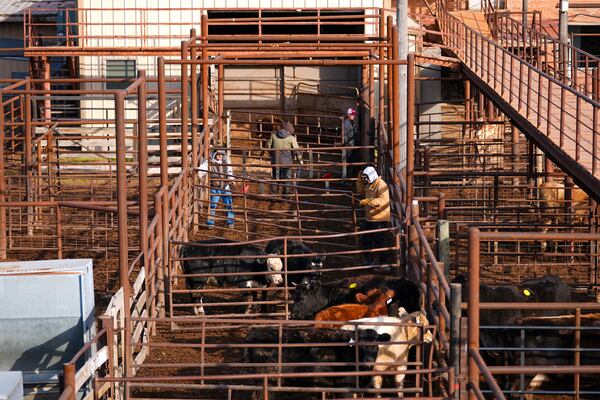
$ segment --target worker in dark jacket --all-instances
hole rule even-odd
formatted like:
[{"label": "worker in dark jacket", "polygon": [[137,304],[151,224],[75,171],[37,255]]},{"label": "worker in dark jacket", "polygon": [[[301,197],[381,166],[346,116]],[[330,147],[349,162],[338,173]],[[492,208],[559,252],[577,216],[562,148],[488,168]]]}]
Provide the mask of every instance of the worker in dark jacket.
[{"label": "worker in dark jacket", "polygon": [[231,185],[234,178],[232,175],[232,169],[228,162],[224,151],[220,150],[215,150],[211,154],[209,173],[210,183],[210,196],[209,215],[206,222],[208,229],[214,229],[214,218],[218,204],[221,200],[227,211],[227,224],[230,229],[234,229],[234,223],[233,200],[231,190]]},{"label": "worker in dark jacket", "polygon": [[[344,141],[341,146],[348,147],[356,146],[359,140],[359,133],[358,128],[355,121],[356,117],[356,110],[352,108],[348,108],[346,112],[345,118],[343,124],[343,133]],[[351,163],[356,161],[357,151],[349,148],[346,152],[346,156],[344,161],[347,163]],[[348,172],[351,176],[354,176],[356,171],[356,166],[347,166]]]},{"label": "worker in dark jacket", "polygon": [[[282,129],[272,134],[267,147],[276,151],[271,151],[271,162],[274,166],[272,168],[272,178],[276,180],[287,180],[292,179],[291,166],[294,159],[302,165],[302,156],[300,152],[296,150],[299,146],[296,137],[293,135],[294,129],[290,123],[286,121],[282,124]],[[283,182],[284,185],[283,194],[289,194],[291,182]],[[271,185],[271,193],[278,193],[278,185]]]}]

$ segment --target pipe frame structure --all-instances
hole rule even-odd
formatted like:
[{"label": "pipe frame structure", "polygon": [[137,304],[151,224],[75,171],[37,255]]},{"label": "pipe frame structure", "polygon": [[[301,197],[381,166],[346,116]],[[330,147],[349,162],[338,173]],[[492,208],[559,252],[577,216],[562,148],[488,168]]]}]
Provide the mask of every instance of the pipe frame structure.
[{"label": "pipe frame structure", "polygon": [[[468,381],[473,390],[469,392],[469,400],[476,400],[478,396],[474,393],[479,389],[479,370],[487,377],[492,375],[488,367],[487,371],[482,364],[478,363],[479,345],[480,311],[485,305],[480,303],[480,244],[484,241],[512,241],[555,240],[596,241],[600,240],[600,233],[551,233],[529,232],[481,232],[478,228],[470,227],[468,233],[468,269],[469,273],[468,302],[467,308],[468,314],[467,345],[469,354],[468,363]],[[515,374],[532,372],[537,373],[539,367],[534,366],[530,367],[508,367],[504,369],[496,368],[495,372],[515,373]],[[589,307],[595,310],[599,307],[597,303],[580,304],[574,305],[570,303],[553,303],[548,307],[559,308],[578,306]],[[490,307],[500,307],[504,309],[508,308],[507,303],[489,303]],[[560,372],[565,366],[551,369],[556,372]],[[594,372],[600,371],[600,367],[593,367]],[[520,308],[524,305],[516,303]],[[544,307],[535,305],[535,308]]]}]

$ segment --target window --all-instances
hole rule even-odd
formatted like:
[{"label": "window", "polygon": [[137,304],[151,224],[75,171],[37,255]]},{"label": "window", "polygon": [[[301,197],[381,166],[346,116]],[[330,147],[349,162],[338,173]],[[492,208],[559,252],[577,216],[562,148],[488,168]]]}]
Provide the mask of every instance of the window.
[{"label": "window", "polygon": [[[136,79],[136,60],[106,60],[106,78],[119,78]],[[128,87],[132,82],[106,82],[106,88],[110,90],[113,89],[124,89]]]},{"label": "window", "polygon": [[[259,31],[258,21],[247,19],[256,19],[260,16],[264,18],[315,17],[319,14],[316,10],[264,10],[254,10],[235,11],[227,10],[208,10],[208,20],[218,20],[210,23],[209,28],[209,35],[235,35],[240,38],[235,43],[244,43],[243,35],[258,35]],[[354,17],[364,15],[364,11],[342,10],[335,10],[329,11],[321,10],[320,15],[326,17],[331,16],[340,17],[340,19],[330,20],[321,20],[320,29],[321,34],[343,35],[352,34],[364,34],[364,28],[363,21]],[[293,22],[283,23],[279,21],[270,22],[265,20],[261,26],[262,35],[316,35],[319,29],[315,20],[311,22]],[[230,39],[221,42],[234,43]],[[252,40],[246,42],[256,42]]]}]

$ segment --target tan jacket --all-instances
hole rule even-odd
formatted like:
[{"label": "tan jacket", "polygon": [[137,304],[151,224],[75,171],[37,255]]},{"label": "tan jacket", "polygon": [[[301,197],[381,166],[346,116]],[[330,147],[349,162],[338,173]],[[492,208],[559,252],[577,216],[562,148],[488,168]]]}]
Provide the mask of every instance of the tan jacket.
[{"label": "tan jacket", "polygon": [[366,190],[365,193],[365,198],[372,199],[372,201],[365,207],[366,217],[369,222],[390,222],[390,200],[388,184],[379,176]]}]

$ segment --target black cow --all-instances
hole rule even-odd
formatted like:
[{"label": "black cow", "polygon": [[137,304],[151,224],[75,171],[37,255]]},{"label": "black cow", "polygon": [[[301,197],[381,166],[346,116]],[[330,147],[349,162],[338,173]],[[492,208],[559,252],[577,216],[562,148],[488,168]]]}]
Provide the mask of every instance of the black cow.
[{"label": "black cow", "polygon": [[[513,353],[514,364],[521,365],[520,355],[523,355],[524,365],[542,366],[575,365],[575,352],[571,350],[577,342],[582,350],[579,354],[579,365],[600,365],[600,353],[594,350],[600,348],[600,314],[594,313],[592,314],[582,314],[580,318],[580,326],[584,328],[580,330],[575,329],[576,325],[575,315],[571,314],[555,316],[530,316],[517,320],[514,325],[516,338]],[[536,374],[532,379],[523,389],[530,390],[560,389],[573,390],[573,374]],[[600,381],[597,374],[581,374],[580,386],[584,390],[596,392],[600,390]],[[519,389],[518,383],[513,383],[513,389]],[[520,347],[529,349],[521,353]],[[576,341],[576,335],[581,337]]]},{"label": "black cow", "polygon": [[[318,279],[321,275],[320,270],[323,265],[323,261],[322,257],[316,256],[309,256],[307,257],[289,257],[287,260],[287,269],[288,273],[298,271],[306,271],[311,270],[311,272],[296,274],[295,273],[289,274],[287,280],[289,285],[296,285],[304,281],[305,282],[311,279]],[[287,255],[311,254],[314,252],[302,242],[294,240],[287,240]],[[284,255],[284,239],[276,239],[271,241],[266,245],[265,252],[270,255]],[[283,272],[283,261],[281,258],[281,269]]]},{"label": "black cow", "polygon": [[[282,344],[307,344],[300,347],[282,347],[281,359],[284,373],[311,373],[315,376],[303,378],[291,378],[285,379],[285,385],[307,387],[355,387],[355,377],[342,375],[333,377],[324,377],[318,375],[330,372],[348,372],[356,370],[354,365],[356,332],[334,329],[295,328],[283,328],[282,333]],[[358,340],[359,344],[358,361],[362,363],[375,363],[378,353],[378,346],[374,344],[365,345],[361,343],[390,342],[390,335],[386,333],[379,335],[374,329],[358,330]],[[249,347],[244,349],[244,363],[278,363],[278,348],[272,347]],[[271,345],[279,343],[279,331],[277,327],[262,327],[253,329],[246,337],[245,343]],[[359,379],[360,387],[368,387],[371,380],[371,376],[364,376]],[[358,371],[369,371],[373,370],[373,365],[360,365]],[[285,363],[305,363],[305,366],[293,366],[285,367]],[[312,346],[311,343],[331,343],[331,346]],[[268,372],[277,372],[277,368],[272,365],[266,368]],[[349,365],[322,365],[325,363],[349,363]],[[343,342],[348,346],[340,346]]]},{"label": "black cow", "polygon": [[[571,302],[572,298],[571,293],[571,289],[558,275],[546,275],[541,277],[523,281],[516,287],[527,297],[529,302]],[[540,316],[544,315],[548,316],[561,314],[559,310],[532,310],[526,314],[529,315],[536,315]]]},{"label": "black cow", "polygon": [[[278,263],[273,261],[278,259],[269,258],[264,251],[253,245],[243,244],[227,239],[219,238],[193,242],[180,247],[180,256],[183,260],[182,267],[184,274],[218,274],[233,273],[237,275],[221,276],[190,276],[185,278],[189,289],[202,289],[207,285],[219,286],[230,285],[241,287],[254,288],[278,285],[282,283],[283,279],[277,267]],[[256,301],[258,292],[254,291],[248,297],[248,301]],[[196,314],[204,314],[204,309],[201,305],[195,308]],[[220,257],[213,259],[193,259],[201,257],[214,257]],[[192,297],[200,297],[200,305],[203,297],[192,294]],[[249,305],[246,312],[250,312],[253,305]],[[228,256],[235,257],[248,257],[246,258],[227,258]]]},{"label": "black cow", "polygon": [[388,315],[393,316],[398,316],[398,308],[403,306],[408,313],[420,310],[420,292],[418,286],[412,282],[401,278],[389,278],[373,275],[364,276],[323,283],[317,280],[302,283],[296,286],[293,296],[293,303],[291,307],[291,319],[312,319],[320,311],[330,306],[348,303],[356,303],[356,293],[365,293],[374,288],[385,290],[392,289],[395,293],[394,297],[388,305]]},{"label": "black cow", "polygon": [[[523,281],[518,285],[480,285],[480,302],[571,302],[571,288],[559,277],[555,275],[547,275],[542,277]],[[561,312],[557,310],[538,310],[504,309],[495,311],[487,310],[481,313],[480,320],[480,326],[501,326],[511,325],[521,318],[534,315],[556,315]],[[503,347],[515,342],[514,332],[496,329],[482,329],[480,336],[481,347]],[[468,288],[468,281],[464,275],[460,275],[452,281],[463,284],[463,300],[467,302]]]},{"label": "black cow", "polygon": [[[485,327],[480,330],[480,346],[483,350],[482,354],[489,365],[514,364],[519,361],[520,353],[513,351],[486,350],[484,349],[516,348],[521,346],[521,331],[512,328],[525,318],[533,316],[548,316],[560,314],[560,310],[535,310],[507,309],[498,310],[483,310],[480,314],[480,326]],[[524,281],[517,285],[480,285],[480,302],[520,302],[524,303],[543,302],[571,302],[571,292],[569,286],[559,277],[555,275],[547,275],[542,277]],[[528,336],[525,340],[533,347],[542,347],[540,340],[545,334]],[[463,284],[463,301],[467,301],[468,296],[468,283],[466,277],[460,276],[453,281]],[[548,332],[547,344],[553,345],[552,333]],[[526,360],[535,355],[528,351],[526,355]],[[507,329],[496,328],[500,326],[511,327]],[[510,379],[505,382],[508,387],[511,383]],[[487,326],[494,326],[495,328],[485,328]]]}]

